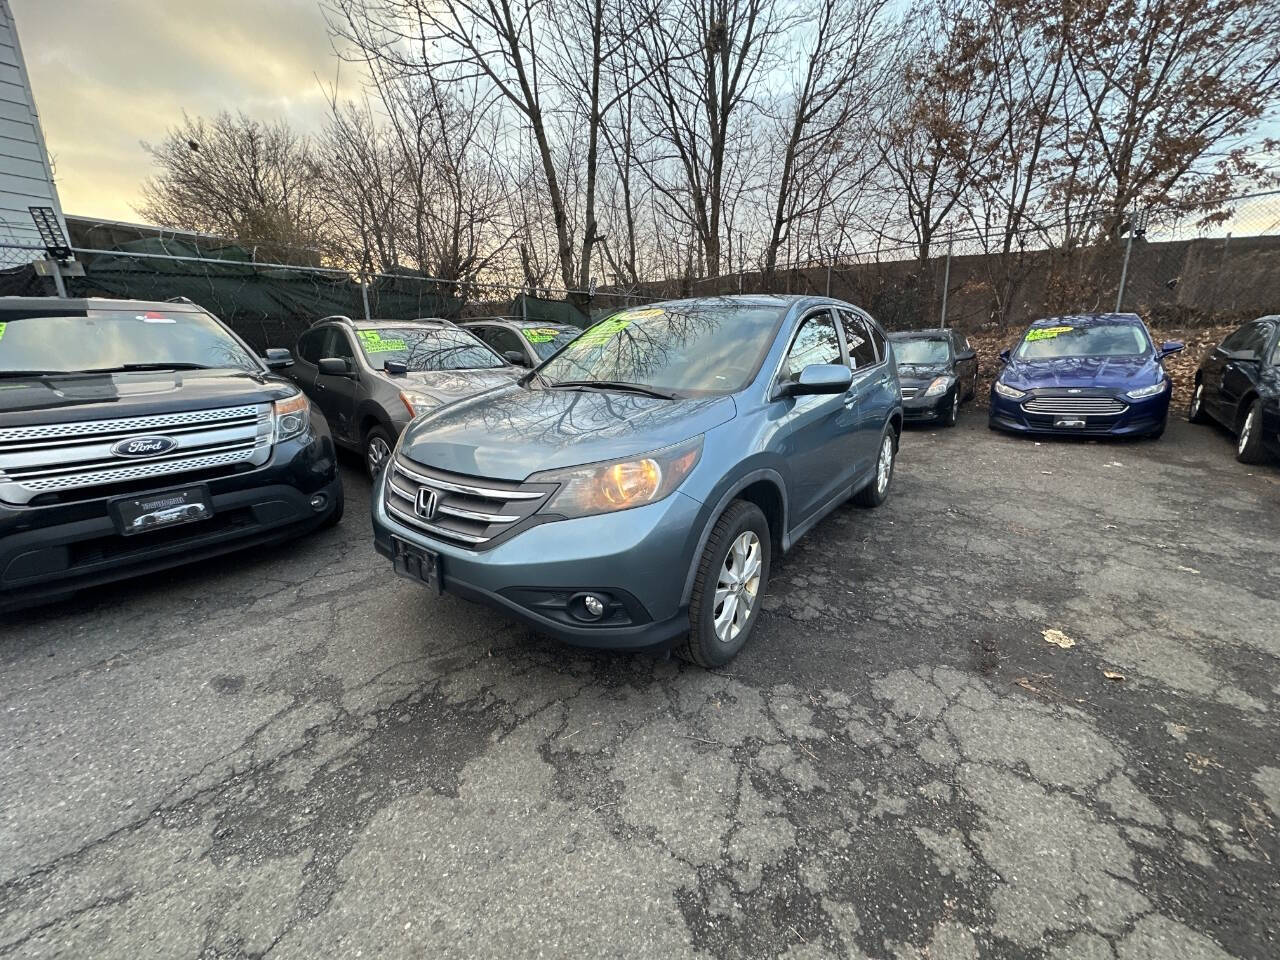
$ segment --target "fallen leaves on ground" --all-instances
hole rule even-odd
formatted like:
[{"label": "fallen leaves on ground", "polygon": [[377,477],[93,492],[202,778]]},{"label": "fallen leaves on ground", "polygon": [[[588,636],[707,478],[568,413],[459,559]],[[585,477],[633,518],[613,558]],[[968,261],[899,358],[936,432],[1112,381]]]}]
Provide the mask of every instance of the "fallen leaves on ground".
[{"label": "fallen leaves on ground", "polygon": [[1105,679],[1116,681],[1124,681],[1128,678],[1124,674],[1116,671],[1108,670],[1104,670],[1103,672]]},{"label": "fallen leaves on ground", "polygon": [[1050,628],[1042,631],[1042,635],[1045,641],[1056,646],[1063,649],[1067,649],[1076,646],[1076,641],[1065,633],[1056,629]]},{"label": "fallen leaves on ground", "polygon": [[1190,752],[1186,752],[1185,758],[1193,773],[1201,774],[1206,770],[1211,768],[1222,769],[1222,765],[1211,758],[1207,756]]}]

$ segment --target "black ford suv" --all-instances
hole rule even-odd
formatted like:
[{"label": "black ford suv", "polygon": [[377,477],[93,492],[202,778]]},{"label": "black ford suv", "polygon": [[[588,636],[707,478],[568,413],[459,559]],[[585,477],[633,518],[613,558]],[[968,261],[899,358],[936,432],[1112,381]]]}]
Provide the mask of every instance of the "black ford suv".
[{"label": "black ford suv", "polygon": [[272,372],[293,362],[287,351],[269,351],[265,361],[214,317],[190,302],[0,297],[0,610],[25,606],[84,587],[143,574],[249,546],[281,541],[339,520],[344,498],[327,424],[295,386]]}]

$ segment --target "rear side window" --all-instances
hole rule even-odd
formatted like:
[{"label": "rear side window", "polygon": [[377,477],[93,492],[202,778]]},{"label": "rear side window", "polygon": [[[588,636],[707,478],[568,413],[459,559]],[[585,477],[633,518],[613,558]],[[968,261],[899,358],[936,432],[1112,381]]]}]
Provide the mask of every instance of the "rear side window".
[{"label": "rear side window", "polygon": [[[877,353],[873,338],[873,333],[863,319],[850,310],[840,309],[838,312],[849,352],[851,368],[856,370],[875,365],[877,361]],[[884,348],[882,344],[880,348],[882,357]]]},{"label": "rear side window", "polygon": [[840,364],[842,360],[838,336],[829,311],[825,310],[807,317],[801,324],[783,365],[782,376],[790,381],[796,379],[805,366],[816,364]]}]

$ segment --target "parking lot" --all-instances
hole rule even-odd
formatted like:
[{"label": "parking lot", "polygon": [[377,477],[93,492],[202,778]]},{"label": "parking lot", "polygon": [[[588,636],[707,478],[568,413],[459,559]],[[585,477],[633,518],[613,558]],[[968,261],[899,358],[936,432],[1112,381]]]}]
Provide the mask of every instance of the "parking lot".
[{"label": "parking lot", "polygon": [[981,411],[966,410],[958,429],[906,433],[892,499],[877,512],[841,508],[777,563],[756,638],[724,672],[708,672],[671,660],[581,652],[539,639],[490,611],[398,581],[370,545],[367,482],[348,464],[346,520],[336,529],[290,545],[83,594],[57,607],[8,615],[1,627],[0,955],[19,957],[375,957],[450,956],[842,957],[1269,958],[1280,952],[1280,728],[1274,708],[1280,689],[1280,470],[1236,464],[1227,435],[1175,421],[1160,443],[1039,443],[990,434]]}]

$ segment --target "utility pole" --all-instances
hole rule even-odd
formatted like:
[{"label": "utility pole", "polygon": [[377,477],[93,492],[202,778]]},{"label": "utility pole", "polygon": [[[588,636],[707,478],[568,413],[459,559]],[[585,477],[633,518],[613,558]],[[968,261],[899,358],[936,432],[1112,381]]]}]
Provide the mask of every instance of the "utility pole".
[{"label": "utility pole", "polygon": [[949,235],[946,257],[944,275],[944,281],[942,293],[941,310],[940,328],[946,329],[947,324],[947,305],[949,286],[949,280],[953,243],[953,235]]},{"label": "utility pole", "polygon": [[1130,215],[1129,222],[1129,229],[1116,301],[1115,312],[1120,313],[1127,280],[1127,273],[1134,237],[1145,236],[1148,214],[1135,212]]}]

